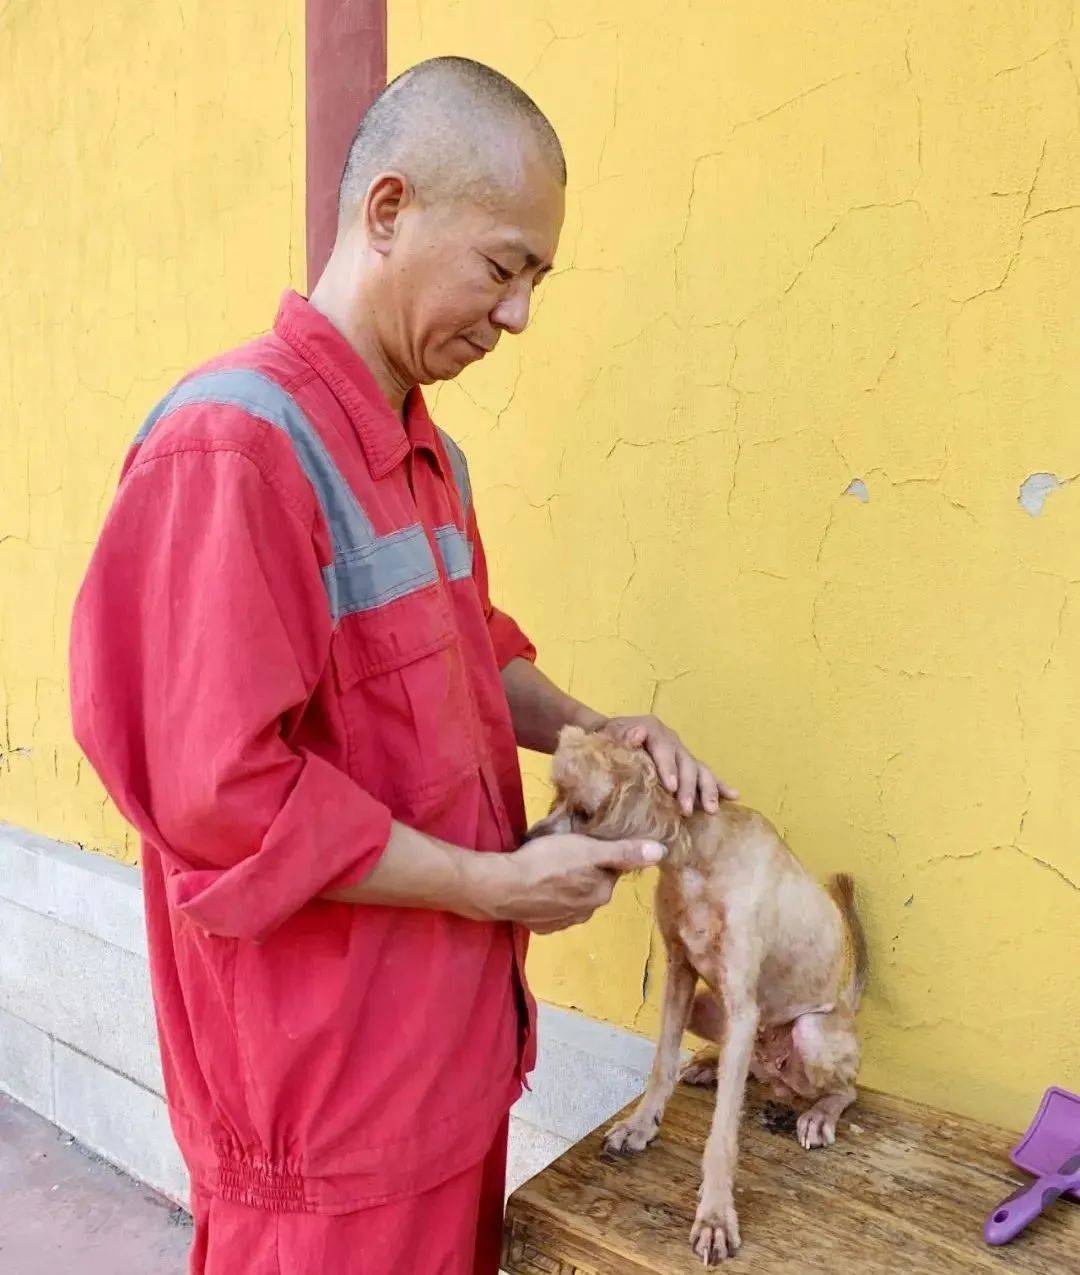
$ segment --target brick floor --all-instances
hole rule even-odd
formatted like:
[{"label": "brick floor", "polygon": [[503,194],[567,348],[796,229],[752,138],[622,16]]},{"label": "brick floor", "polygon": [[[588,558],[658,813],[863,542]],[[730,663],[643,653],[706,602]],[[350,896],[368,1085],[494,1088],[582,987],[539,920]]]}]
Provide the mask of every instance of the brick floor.
[{"label": "brick floor", "polygon": [[191,1233],[189,1219],[169,1202],[81,1148],[57,1128],[0,1093],[0,1272],[4,1275],[183,1275]]}]

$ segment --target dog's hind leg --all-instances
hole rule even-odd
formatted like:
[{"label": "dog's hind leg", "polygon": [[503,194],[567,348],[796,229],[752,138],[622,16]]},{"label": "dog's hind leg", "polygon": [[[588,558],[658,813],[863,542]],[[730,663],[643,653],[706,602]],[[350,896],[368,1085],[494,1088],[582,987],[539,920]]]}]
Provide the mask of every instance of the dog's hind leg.
[{"label": "dog's hind leg", "polygon": [[707,1046],[693,1055],[683,1068],[679,1076],[679,1083],[700,1087],[709,1087],[716,1083],[719,1054],[715,1046]]},{"label": "dog's hind leg", "polygon": [[[689,1031],[703,1039],[714,1042],[722,1039],[724,1022],[722,1009],[714,993],[708,989],[698,993],[694,1000],[688,1026]],[[706,1087],[716,1083],[718,1051],[711,1045],[696,1053],[682,1070],[679,1079],[681,1083]]]},{"label": "dog's hind leg", "polygon": [[812,1107],[798,1117],[796,1130],[799,1143],[806,1150],[834,1145],[837,1125],[842,1114],[856,1099],[856,1090],[852,1087],[839,1092],[826,1095],[816,1101]]},{"label": "dog's hind leg", "polygon": [[691,1032],[701,1038],[715,1043],[722,1039],[724,1028],[724,1016],[722,1006],[715,993],[710,990],[703,990],[698,993],[693,1002],[688,1027]]},{"label": "dog's hind leg", "polygon": [[860,1058],[860,1042],[853,1019],[846,1010],[837,1010],[827,1014],[806,1013],[793,1024],[792,1043],[809,1085],[803,1092],[815,1098],[813,1104],[797,1121],[797,1139],[804,1149],[830,1146],[835,1142],[838,1119],[856,1099],[854,1084]]}]

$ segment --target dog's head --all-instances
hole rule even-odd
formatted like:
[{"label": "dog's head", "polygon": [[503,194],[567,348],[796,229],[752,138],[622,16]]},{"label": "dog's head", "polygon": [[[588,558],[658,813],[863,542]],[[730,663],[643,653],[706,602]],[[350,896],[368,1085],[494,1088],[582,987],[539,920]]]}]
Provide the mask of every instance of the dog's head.
[{"label": "dog's head", "polygon": [[641,837],[666,843],[674,839],[682,823],[676,799],[663,787],[650,756],[642,749],[626,746],[601,733],[589,733],[577,727],[564,727],[551,765],[555,796],[549,815],[530,829],[528,839],[550,834],[575,832],[606,840]]}]

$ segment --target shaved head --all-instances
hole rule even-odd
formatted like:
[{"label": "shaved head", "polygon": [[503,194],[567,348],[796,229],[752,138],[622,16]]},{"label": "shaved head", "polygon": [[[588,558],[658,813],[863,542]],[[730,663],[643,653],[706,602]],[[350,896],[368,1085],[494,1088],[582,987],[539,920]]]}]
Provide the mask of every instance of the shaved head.
[{"label": "shaved head", "polygon": [[502,336],[521,334],[529,324],[535,290],[553,268],[565,215],[566,168],[561,145],[550,123],[527,94],[494,69],[461,57],[443,57],[419,64],[395,79],[371,105],[354,137],[341,180],[335,246],[310,300],[349,340],[376,377],[391,406],[400,411],[411,388],[453,378],[493,351]]},{"label": "shaved head", "polygon": [[339,221],[348,221],[364,200],[374,179],[381,173],[398,172],[407,178],[423,201],[481,199],[513,178],[513,155],[532,148],[548,163],[559,184],[566,186],[566,166],[561,144],[549,121],[528,95],[502,74],[478,62],[459,57],[441,57],[421,63],[400,75],[380,94],[365,115],[353,139],[343,173],[339,197]]}]

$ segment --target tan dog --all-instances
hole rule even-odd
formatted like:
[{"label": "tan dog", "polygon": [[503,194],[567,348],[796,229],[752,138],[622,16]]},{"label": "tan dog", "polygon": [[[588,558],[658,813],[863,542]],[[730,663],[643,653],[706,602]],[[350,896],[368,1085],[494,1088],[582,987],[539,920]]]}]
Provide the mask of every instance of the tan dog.
[{"label": "tan dog", "polygon": [[[687,1027],[719,1047],[699,1054],[682,1074],[690,1083],[717,1083],[716,1104],[703,1162],[703,1181],[690,1243],[707,1266],[735,1254],[741,1242],[732,1191],[740,1113],[748,1072],[769,1085],[780,1099],[806,1106],[797,1124],[797,1137],[805,1149],[832,1145],[839,1116],[854,1101],[860,1050],[855,1021],[866,975],[866,942],[855,910],[851,877],[834,877],[827,893],[803,868],[762,814],[727,803],[715,814],[682,815],[675,798],[664,789],[647,754],[577,728],[565,728],[552,765],[556,796],[550,814],[529,835],[571,830],[604,839],[645,836],[668,846],[656,893],[656,914],[667,952],[667,976],[658,1046],[648,1086],[634,1113],[607,1134],[607,1152],[640,1153],[656,1135],[664,1108],[678,1080],[681,1036]],[[708,986],[695,999],[699,978]]]}]

